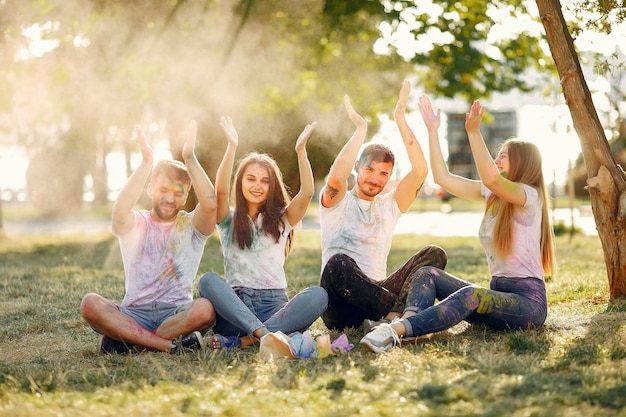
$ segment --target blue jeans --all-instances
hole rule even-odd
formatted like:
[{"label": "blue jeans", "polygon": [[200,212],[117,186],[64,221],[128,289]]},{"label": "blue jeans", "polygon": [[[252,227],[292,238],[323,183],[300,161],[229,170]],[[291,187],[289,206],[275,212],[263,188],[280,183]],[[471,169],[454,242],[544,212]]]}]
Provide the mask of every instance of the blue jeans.
[{"label": "blue jeans", "polygon": [[251,335],[254,330],[264,327],[271,332],[279,331],[288,334],[298,331],[304,331],[326,310],[328,303],[328,296],[324,289],[316,286],[307,288],[299,293],[289,300],[286,291],[282,289],[267,289],[263,290],[246,288],[233,288],[220,276],[211,272],[202,276],[199,282],[199,294],[210,301],[215,309],[217,316],[214,332],[224,336],[241,335]]},{"label": "blue jeans", "polygon": [[[483,323],[497,330],[524,329],[543,325],[547,316],[547,299],[544,280],[532,277],[492,277],[489,289],[472,284],[434,267],[421,267],[414,275],[408,297],[406,310],[418,313],[402,320],[407,330],[407,337],[424,335],[445,330],[465,320],[471,323]],[[436,298],[440,302],[435,304]]]},{"label": "blue jeans", "polygon": [[[118,310],[135,320],[140,326],[147,330],[152,332],[161,326],[165,320],[174,315],[179,313],[193,302],[178,306],[170,304],[154,301],[153,303],[129,307],[123,307],[117,304],[115,304]],[[98,330],[92,327],[93,330],[99,334],[104,334]]]},{"label": "blue jeans", "polygon": [[118,306],[118,309],[123,313],[131,317],[142,327],[150,331],[156,330],[168,318],[178,313],[191,303],[180,306],[173,305],[155,301],[150,304],[128,307],[124,307]]}]

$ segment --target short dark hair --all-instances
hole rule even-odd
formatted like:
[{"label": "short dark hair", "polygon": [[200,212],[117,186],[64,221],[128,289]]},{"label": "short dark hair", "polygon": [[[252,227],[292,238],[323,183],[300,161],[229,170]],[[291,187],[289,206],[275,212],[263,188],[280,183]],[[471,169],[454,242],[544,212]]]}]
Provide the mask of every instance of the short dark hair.
[{"label": "short dark hair", "polygon": [[166,176],[169,179],[182,182],[187,187],[191,182],[191,180],[188,171],[186,167],[182,162],[175,160],[160,160],[154,167],[152,173],[152,178],[155,179],[162,174]]},{"label": "short dark hair", "polygon": [[395,157],[391,149],[384,145],[380,144],[370,144],[364,148],[358,161],[359,162],[359,166],[363,166],[367,161],[376,162],[390,162],[395,166]]}]

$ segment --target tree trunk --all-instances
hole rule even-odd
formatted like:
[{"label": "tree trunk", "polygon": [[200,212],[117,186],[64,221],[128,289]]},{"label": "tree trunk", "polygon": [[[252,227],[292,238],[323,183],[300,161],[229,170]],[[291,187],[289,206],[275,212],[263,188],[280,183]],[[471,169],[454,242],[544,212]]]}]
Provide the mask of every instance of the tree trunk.
[{"label": "tree trunk", "polygon": [[1,193],[2,189],[0,187],[0,237],[2,234],[3,228],[2,203]]},{"label": "tree trunk", "polygon": [[581,68],[574,44],[566,25],[559,0],[536,0],[541,19],[546,32],[548,43],[559,74],[561,85],[581,146],[587,173],[587,189],[590,194],[591,203],[596,225],[603,249],[610,290],[610,302],[626,298],[626,237],[625,233],[626,215],[626,175],[614,159],[600,122]]}]

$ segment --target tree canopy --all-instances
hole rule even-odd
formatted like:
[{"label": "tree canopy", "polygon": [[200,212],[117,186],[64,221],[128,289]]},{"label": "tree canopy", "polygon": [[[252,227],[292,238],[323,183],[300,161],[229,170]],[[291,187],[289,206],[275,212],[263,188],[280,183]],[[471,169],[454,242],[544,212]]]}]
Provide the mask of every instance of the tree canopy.
[{"label": "tree canopy", "polygon": [[508,19],[528,16],[524,0],[418,2],[406,1],[273,0],[128,2],[121,0],[42,0],[35,2],[8,1],[0,5],[2,60],[8,64],[0,68],[0,85],[5,92],[0,99],[0,129],[28,147],[30,154],[59,155],[50,165],[66,168],[65,178],[74,185],[68,193],[82,193],[68,177],[92,175],[99,200],[106,198],[104,157],[113,149],[129,153],[137,148],[131,130],[137,123],[148,127],[152,140],[168,139],[175,155],[181,146],[176,133],[192,118],[199,122],[198,154],[212,177],[226,145],[218,121],[220,115],[231,115],[240,133],[242,154],[253,149],[268,152],[277,159],[290,186],[298,186],[293,146],[302,126],[316,119],[319,125],[309,145],[316,178],[321,180],[352,129],[343,109],[342,96],[348,92],[356,109],[368,118],[375,133],[379,114],[392,112],[401,82],[406,76],[416,76],[417,85],[426,92],[443,97],[459,97],[469,101],[513,89],[524,91],[536,88],[537,78],[528,76],[528,70],[551,67],[540,46],[541,35],[529,24],[513,36],[500,35]]}]

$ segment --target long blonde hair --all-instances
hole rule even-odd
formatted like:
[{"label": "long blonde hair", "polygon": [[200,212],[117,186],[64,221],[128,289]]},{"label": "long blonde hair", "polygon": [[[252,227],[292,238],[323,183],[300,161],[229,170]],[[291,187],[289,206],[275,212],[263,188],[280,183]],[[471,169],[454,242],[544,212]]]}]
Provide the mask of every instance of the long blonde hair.
[{"label": "long blonde hair", "polygon": [[[506,178],[511,181],[526,184],[536,189],[542,202],[541,239],[541,248],[542,262],[544,273],[551,274],[556,272],[553,231],[548,214],[548,195],[543,176],[542,161],[539,150],[535,144],[513,138],[504,142],[501,149],[508,149],[509,170],[506,174]],[[491,194],[487,201],[485,213],[491,210],[496,219],[493,238],[494,250],[497,256],[506,257],[511,251],[513,218],[516,206],[499,198],[495,194]]]}]

